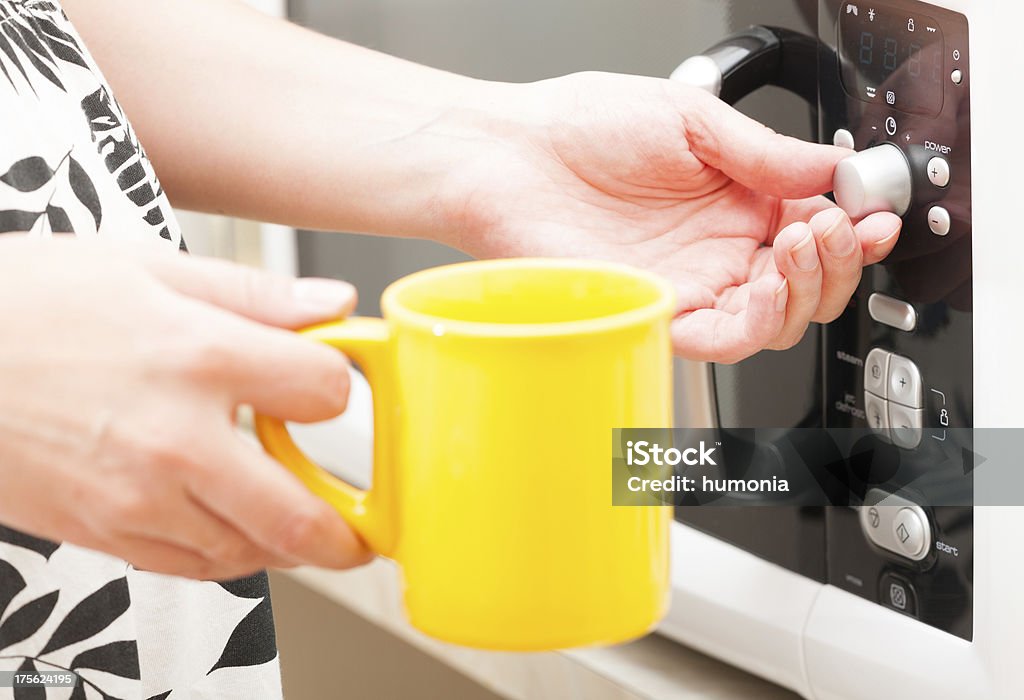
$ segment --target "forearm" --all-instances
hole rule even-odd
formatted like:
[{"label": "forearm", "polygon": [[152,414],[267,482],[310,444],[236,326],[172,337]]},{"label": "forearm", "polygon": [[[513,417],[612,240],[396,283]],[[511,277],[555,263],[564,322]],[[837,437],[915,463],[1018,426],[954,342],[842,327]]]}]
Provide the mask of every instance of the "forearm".
[{"label": "forearm", "polygon": [[439,238],[458,243],[461,220],[456,162],[470,157],[495,126],[487,108],[497,86],[407,62],[341,42],[260,14],[229,0],[65,0],[65,5],[130,117],[174,205],[305,227]]}]

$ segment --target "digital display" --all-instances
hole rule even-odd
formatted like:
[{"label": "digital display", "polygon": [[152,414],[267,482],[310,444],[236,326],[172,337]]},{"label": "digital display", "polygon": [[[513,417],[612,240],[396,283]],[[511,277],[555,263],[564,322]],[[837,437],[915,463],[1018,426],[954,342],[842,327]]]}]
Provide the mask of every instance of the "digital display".
[{"label": "digital display", "polygon": [[876,102],[904,112],[934,116],[942,109],[945,52],[942,32],[937,22],[927,15],[864,2],[845,2],[840,7],[839,32],[840,56],[843,84],[848,93],[866,102]]}]

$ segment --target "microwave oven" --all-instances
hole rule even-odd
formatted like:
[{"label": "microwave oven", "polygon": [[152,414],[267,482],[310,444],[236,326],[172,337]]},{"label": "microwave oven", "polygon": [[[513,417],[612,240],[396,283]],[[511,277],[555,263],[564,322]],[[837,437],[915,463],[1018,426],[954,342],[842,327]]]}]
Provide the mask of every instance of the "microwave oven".
[{"label": "microwave oven", "polygon": [[[920,441],[967,435],[978,442],[963,447],[984,452],[989,429],[1024,426],[1024,371],[1014,359],[1024,320],[1015,303],[1024,289],[1019,263],[1024,246],[1015,230],[1017,181],[1011,145],[1021,98],[1009,82],[1023,64],[1012,47],[1024,13],[1013,4],[990,2],[887,0],[883,3],[818,0],[804,29],[763,24],[738,31],[681,64],[672,77],[736,103],[766,85],[792,92],[808,105],[813,138],[858,151],[836,169],[834,199],[854,217],[887,209],[904,217],[900,242],[888,260],[866,269],[856,294],[840,319],[811,329],[799,346],[727,367],[685,362],[680,393],[682,423],[698,428],[871,428],[912,456],[926,454]],[[844,700],[883,698],[1024,698],[1024,666],[1015,661],[1024,651],[1024,593],[1019,591],[1024,569],[1015,540],[1024,529],[1024,508],[1011,505],[936,506],[908,501],[882,511],[864,506],[825,506],[769,496],[761,505],[680,507],[673,530],[673,606],[660,631],[812,698]]]}]

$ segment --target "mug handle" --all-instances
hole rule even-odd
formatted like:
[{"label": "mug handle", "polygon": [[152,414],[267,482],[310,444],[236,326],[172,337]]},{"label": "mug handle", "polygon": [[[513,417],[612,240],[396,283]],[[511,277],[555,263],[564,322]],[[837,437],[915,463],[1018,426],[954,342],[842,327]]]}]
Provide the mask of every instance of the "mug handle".
[{"label": "mug handle", "polygon": [[373,389],[374,439],[372,488],[364,491],[331,474],[315,463],[296,445],[284,422],[277,418],[259,414],[255,416],[255,431],[267,452],[293,473],[315,494],[329,503],[353,528],[375,553],[387,556],[393,552],[396,538],[395,512],[394,413],[395,399],[394,378],[389,366],[390,352],[390,330],[383,319],[359,317],[311,327],[300,332],[305,336],[331,346],[351,357],[361,367]]}]

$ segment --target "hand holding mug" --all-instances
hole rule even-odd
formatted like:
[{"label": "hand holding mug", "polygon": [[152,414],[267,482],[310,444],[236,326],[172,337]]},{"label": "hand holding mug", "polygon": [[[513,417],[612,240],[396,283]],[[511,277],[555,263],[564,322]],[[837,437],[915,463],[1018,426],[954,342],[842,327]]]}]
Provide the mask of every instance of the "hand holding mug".
[{"label": "hand holding mug", "polygon": [[374,390],[375,444],[373,486],[365,493],[323,471],[301,453],[278,418],[257,416],[257,431],[267,449],[345,517],[375,551],[399,561],[404,575],[406,609],[415,627],[446,641],[493,649],[536,650],[618,642],[646,633],[660,619],[668,603],[668,529],[673,510],[663,506],[612,506],[611,447],[613,428],[667,426],[672,422],[671,348],[668,324],[673,308],[673,290],[665,280],[625,266],[593,261],[522,259],[467,263],[423,271],[394,283],[382,296],[383,319],[358,318],[311,328],[305,334],[348,354],[363,368]]}]

